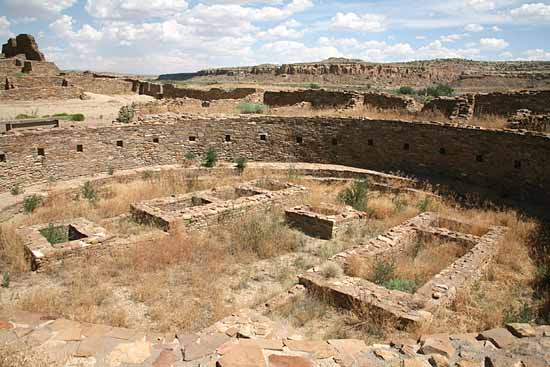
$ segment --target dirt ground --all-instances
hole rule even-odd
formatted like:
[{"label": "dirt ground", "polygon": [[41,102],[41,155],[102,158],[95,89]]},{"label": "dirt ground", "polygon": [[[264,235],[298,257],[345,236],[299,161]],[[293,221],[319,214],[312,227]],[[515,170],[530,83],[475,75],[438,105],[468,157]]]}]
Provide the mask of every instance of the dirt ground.
[{"label": "dirt ground", "polygon": [[149,96],[135,94],[110,96],[85,92],[91,98],[87,100],[73,99],[60,101],[56,100],[16,101],[4,103],[0,104],[0,120],[6,120],[13,119],[19,114],[35,115],[39,117],[46,115],[51,115],[59,113],[81,113],[85,115],[85,121],[81,122],[62,122],[62,124],[76,124],[90,126],[100,126],[109,125],[118,115],[120,108],[133,102],[147,102],[155,99]]}]

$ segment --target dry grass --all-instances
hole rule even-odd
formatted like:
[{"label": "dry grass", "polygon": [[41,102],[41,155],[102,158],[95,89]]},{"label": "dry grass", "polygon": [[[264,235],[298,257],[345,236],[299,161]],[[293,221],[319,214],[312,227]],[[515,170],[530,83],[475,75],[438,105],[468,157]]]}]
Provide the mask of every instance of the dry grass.
[{"label": "dry grass", "polygon": [[486,128],[499,129],[508,128],[510,125],[506,117],[501,116],[497,115],[484,115],[480,116],[474,116],[468,121],[468,125],[478,126]]},{"label": "dry grass", "polygon": [[6,344],[0,343],[0,367],[60,367],[64,365],[66,361],[53,361],[45,354],[32,349],[30,346],[21,341],[17,341],[12,343]]},{"label": "dry grass", "polygon": [[0,264],[5,263],[5,270],[14,273],[20,273],[29,270],[29,265],[22,241],[17,235],[16,230],[16,226],[13,224],[6,223],[0,225]]}]

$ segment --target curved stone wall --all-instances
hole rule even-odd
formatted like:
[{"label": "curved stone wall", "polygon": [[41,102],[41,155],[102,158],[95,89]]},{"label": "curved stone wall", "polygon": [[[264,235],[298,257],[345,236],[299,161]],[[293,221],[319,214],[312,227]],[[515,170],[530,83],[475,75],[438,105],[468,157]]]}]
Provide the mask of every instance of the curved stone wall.
[{"label": "curved stone wall", "polygon": [[473,184],[503,194],[530,197],[550,202],[547,190],[550,184],[550,136],[538,133],[491,130],[447,124],[353,119],[262,117],[246,119],[206,120],[187,120],[183,117],[167,116],[154,118],[165,123],[74,129],[57,129],[4,135],[0,137],[0,191],[7,191],[16,184],[24,185],[46,181],[50,178],[65,179],[113,169],[127,169],[142,166],[181,163],[188,151],[202,157],[211,146],[216,149],[221,159],[232,160],[238,157],[246,157],[252,160],[263,161],[330,163],[384,171],[395,171],[426,176],[434,176],[460,183]]}]

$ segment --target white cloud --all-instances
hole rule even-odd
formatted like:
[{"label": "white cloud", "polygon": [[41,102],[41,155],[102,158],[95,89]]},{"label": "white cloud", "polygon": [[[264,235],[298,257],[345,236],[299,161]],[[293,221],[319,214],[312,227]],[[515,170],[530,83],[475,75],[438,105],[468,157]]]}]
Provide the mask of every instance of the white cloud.
[{"label": "white cloud", "polygon": [[502,30],[503,29],[497,26],[494,26],[490,29],[494,32],[501,32]]},{"label": "white cloud", "polygon": [[140,19],[170,16],[186,10],[188,6],[187,1],[183,0],[94,0],[87,0],[85,7],[86,11],[93,17],[107,19]]},{"label": "white cloud", "polygon": [[502,39],[492,38],[481,38],[479,42],[480,48],[484,50],[501,50],[507,48],[509,45],[509,43]]},{"label": "white cloud", "polygon": [[494,1],[480,0],[468,0],[465,2],[467,6],[477,11],[488,11],[493,10],[497,7]]},{"label": "white cloud", "polygon": [[336,48],[332,46],[309,47],[302,43],[293,41],[279,41],[265,44],[260,48],[263,54],[263,60],[266,62],[286,63],[299,62],[310,62],[317,61],[331,57],[343,57],[344,55]]},{"label": "white cloud", "polygon": [[16,17],[39,18],[50,19],[58,15],[75,4],[78,0],[0,0],[0,8],[2,8],[2,13]]},{"label": "white cloud", "polygon": [[444,35],[440,37],[441,42],[448,43],[456,42],[457,41],[463,38],[465,36],[462,34],[452,34],[448,35]]},{"label": "white cloud", "polygon": [[550,21],[550,6],[542,3],[528,3],[530,4],[525,4],[518,8],[510,10],[511,15],[515,17],[521,18],[521,20],[535,20]]},{"label": "white cloud", "polygon": [[369,14],[359,15],[352,12],[348,13],[344,13],[338,12],[331,20],[330,26],[334,28],[349,29],[357,31],[368,32],[380,32],[384,31],[386,27],[384,23],[385,19],[383,16],[375,14]]},{"label": "white cloud", "polygon": [[304,34],[302,31],[294,30],[296,29],[289,28],[285,25],[280,25],[258,33],[258,37],[262,39],[271,39],[286,38],[295,39],[302,38]]},{"label": "white cloud", "polygon": [[485,29],[484,28],[482,25],[476,24],[467,24],[464,29],[468,32],[481,32]]},{"label": "white cloud", "polygon": [[426,38],[426,36],[423,36],[419,35],[421,36],[416,36],[415,39],[420,40],[425,40]]},{"label": "white cloud", "polygon": [[73,18],[67,15],[63,15],[58,19],[50,24],[49,28],[58,35],[71,41],[87,42],[88,41],[99,41],[103,36],[102,32],[99,31],[87,24],[83,25],[81,29],[77,31],[73,30]]},{"label": "white cloud", "polygon": [[1,37],[5,38],[13,36],[9,29],[10,25],[11,25],[7,18],[4,16],[0,16],[0,37]]},{"label": "white cloud", "polygon": [[550,59],[550,51],[546,51],[542,49],[531,49],[522,53],[526,56],[522,59],[525,59],[533,61],[549,61]]},{"label": "white cloud", "polygon": [[464,49],[454,49],[445,47],[440,40],[435,40],[427,45],[422,47],[415,51],[415,59],[424,59],[447,58],[470,58],[475,57],[480,55],[480,50],[476,48],[472,48],[468,47]]}]

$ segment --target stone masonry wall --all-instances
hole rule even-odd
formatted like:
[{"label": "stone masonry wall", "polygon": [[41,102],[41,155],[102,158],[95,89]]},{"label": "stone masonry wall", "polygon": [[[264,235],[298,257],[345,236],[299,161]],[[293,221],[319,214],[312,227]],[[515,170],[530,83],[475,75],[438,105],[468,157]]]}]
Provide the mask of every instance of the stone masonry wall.
[{"label": "stone masonry wall", "polygon": [[[332,163],[384,171],[401,171],[406,173],[433,176],[489,188],[494,192],[549,201],[550,173],[550,137],[543,134],[493,130],[469,127],[456,127],[450,124],[327,118],[300,118],[266,117],[245,119],[189,120],[176,116],[163,116],[157,118],[165,123],[91,128],[57,129],[0,136],[0,191],[8,191],[16,182],[23,185],[47,181],[48,177],[64,179],[115,169],[128,169],[141,166],[182,163],[186,154],[191,151],[202,158],[210,147],[217,149],[220,159],[231,160],[240,157],[261,161]],[[82,146],[82,152],[77,152],[77,144]]]},{"label": "stone masonry wall", "polygon": [[264,103],[269,106],[277,107],[284,106],[291,106],[303,102],[307,102],[311,103],[313,107],[338,107],[352,105],[357,96],[356,93],[336,92],[321,90],[304,90],[300,91],[282,91],[278,92],[266,91],[264,94]]},{"label": "stone masonry wall", "polygon": [[54,99],[59,100],[81,98],[83,92],[81,88],[75,87],[63,87],[59,87],[33,88],[18,88],[7,90],[0,90],[0,101],[7,100],[23,100]]},{"label": "stone masonry wall", "polygon": [[133,83],[132,81],[120,78],[115,78],[103,77],[90,73],[68,73],[63,75],[70,85],[74,85],[79,87],[88,92],[108,95],[121,94],[133,94]]},{"label": "stone masonry wall", "polygon": [[520,109],[528,109],[534,113],[550,113],[550,90],[544,90],[542,91],[525,91],[510,93],[501,93],[479,94],[475,96],[475,108],[474,112],[476,116],[487,114],[508,116],[513,114]]},{"label": "stone masonry wall", "polygon": [[411,98],[397,96],[385,93],[365,93],[364,96],[364,104],[366,107],[378,109],[382,110],[389,109],[404,109],[413,110],[415,107],[415,101]]},{"label": "stone masonry wall", "polygon": [[223,99],[241,99],[257,92],[255,88],[238,88],[231,90],[225,90],[217,88],[213,88],[207,91],[205,90],[193,89],[179,88],[172,84],[164,84],[162,94],[164,98],[183,98],[185,97],[207,101]]}]

